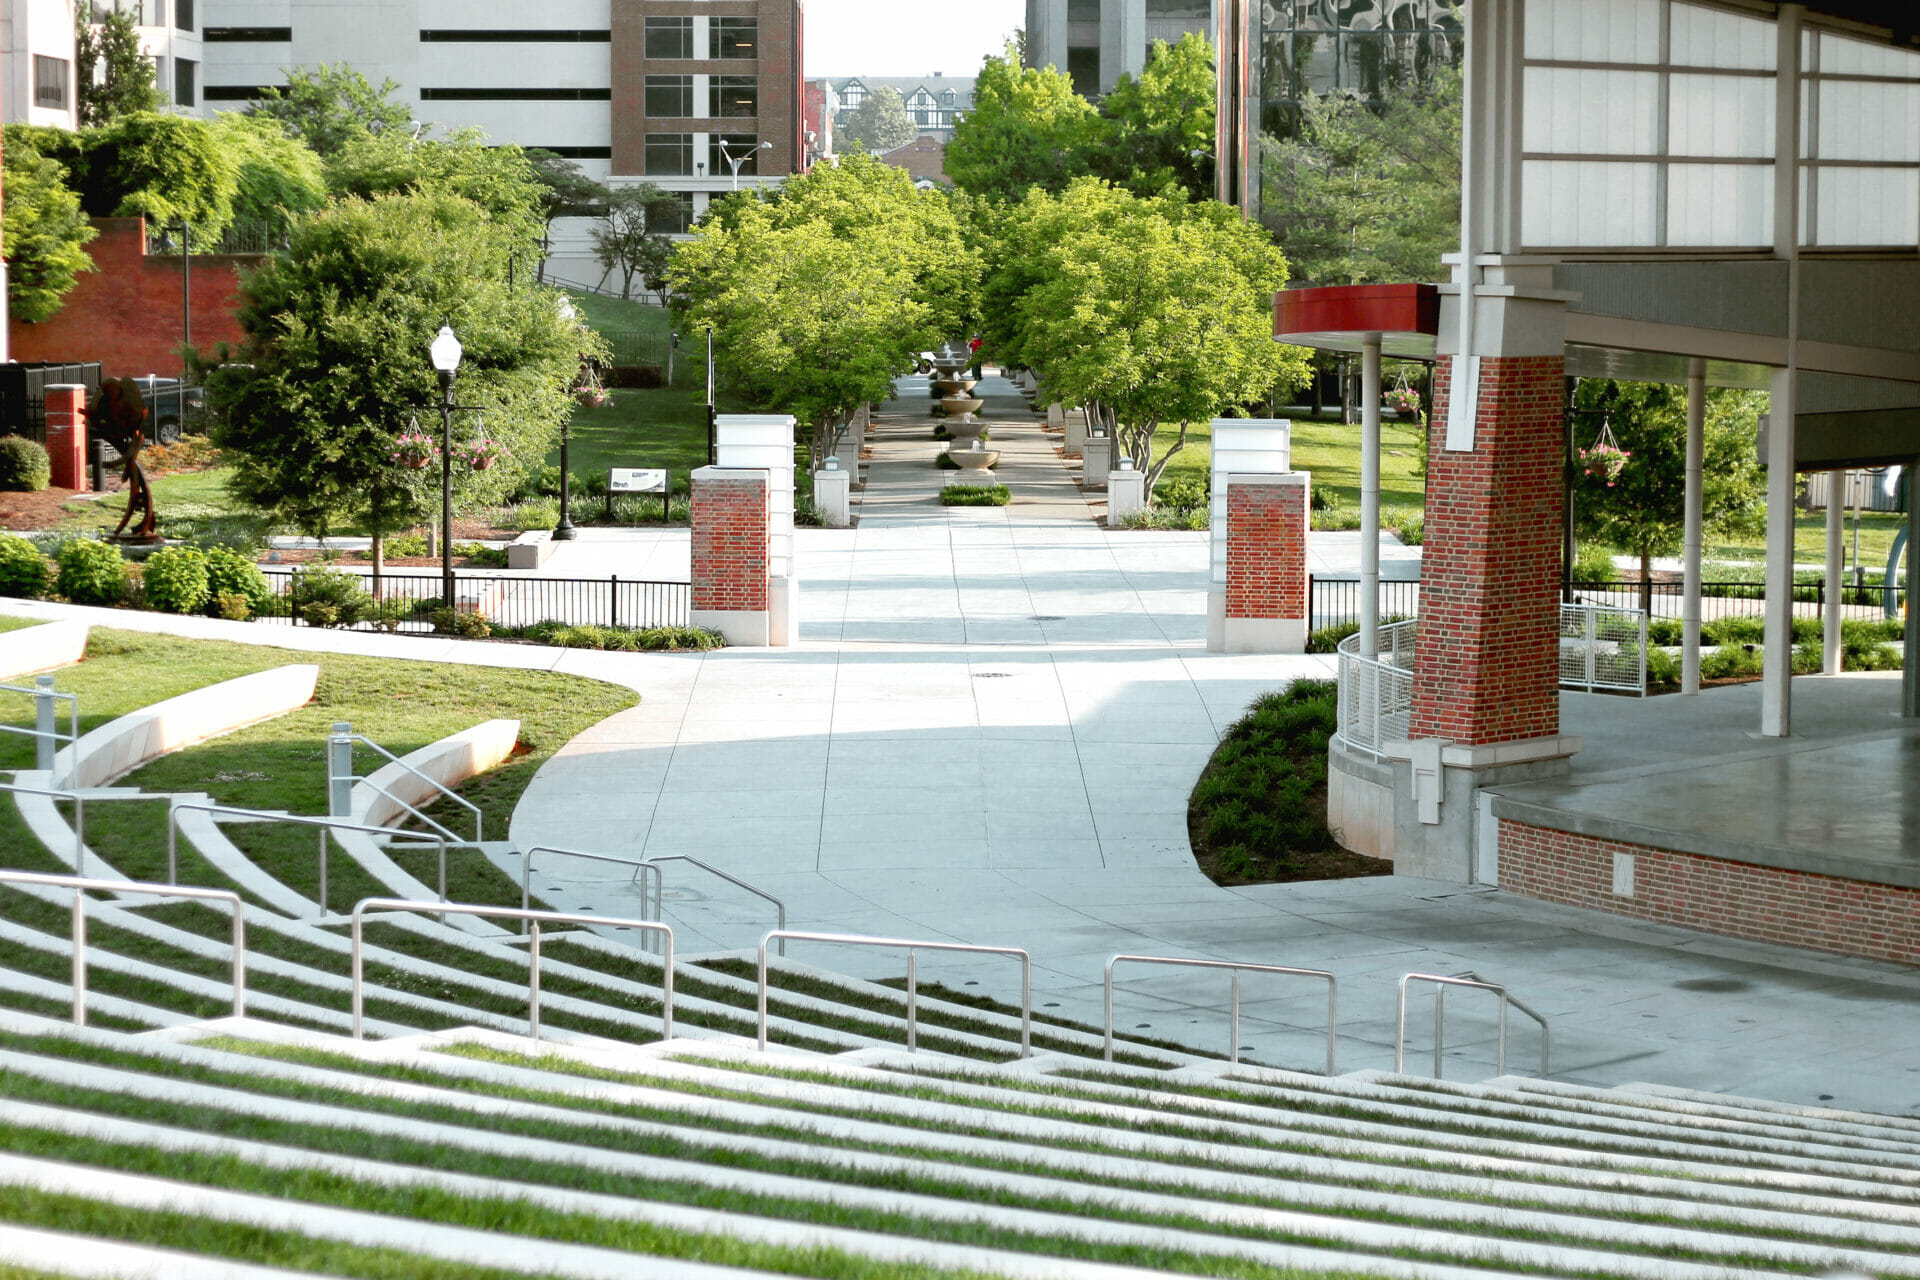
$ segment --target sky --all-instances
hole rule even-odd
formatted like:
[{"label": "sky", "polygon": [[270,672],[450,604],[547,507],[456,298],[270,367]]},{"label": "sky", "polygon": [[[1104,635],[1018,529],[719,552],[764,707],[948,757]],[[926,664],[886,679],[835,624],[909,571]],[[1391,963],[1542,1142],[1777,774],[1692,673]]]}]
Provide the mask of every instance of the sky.
[{"label": "sky", "polygon": [[960,4],[927,0],[805,0],[805,74],[809,79],[867,75],[883,76],[974,75],[986,56],[1000,53],[1007,38],[1025,22],[1025,0],[964,0]]}]

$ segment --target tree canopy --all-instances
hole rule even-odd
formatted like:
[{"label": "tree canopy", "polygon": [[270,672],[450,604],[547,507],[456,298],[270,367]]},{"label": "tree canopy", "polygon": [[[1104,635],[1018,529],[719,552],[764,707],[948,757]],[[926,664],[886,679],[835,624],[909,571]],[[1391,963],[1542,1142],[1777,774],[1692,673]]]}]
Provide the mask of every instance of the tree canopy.
[{"label": "tree canopy", "polygon": [[233,222],[266,228],[283,235],[294,218],[323,207],[328,195],[324,171],[318,156],[300,139],[288,136],[274,121],[241,113],[219,113],[211,123],[215,138],[235,166],[235,191],[232,207]]},{"label": "tree canopy", "polygon": [[230,224],[239,187],[240,163],[209,122],[170,114],[151,112],[123,116],[103,127],[72,133],[54,130],[35,131],[44,153],[66,165],[86,213],[94,217],[144,216],[150,224],[163,225],[184,220],[192,225],[195,239],[204,243],[218,239]]},{"label": "tree canopy", "polygon": [[165,100],[156,86],[155,64],[143,52],[133,14],[115,8],[96,24],[91,21],[94,5],[78,5],[75,22],[75,66],[77,122],[84,128],[108,125],[125,116],[157,110]]},{"label": "tree canopy", "polygon": [[545,207],[549,192],[523,148],[513,145],[489,146],[477,130],[465,130],[444,139],[416,140],[399,131],[386,130],[353,138],[326,160],[328,188],[336,196],[369,199],[383,195],[440,192],[470,200],[488,213],[497,228],[509,234],[516,257],[525,262],[537,250],[546,226]]},{"label": "tree canopy", "polygon": [[583,358],[604,354],[595,337],[562,311],[558,291],[506,283],[514,238],[478,206],[442,190],[343,200],[296,225],[289,247],[243,281],[239,320],[246,337],[237,350],[223,352],[207,373],[210,400],[222,413],[215,440],[236,457],[229,488],[242,503],[318,535],[349,520],[382,532],[416,523],[437,504],[437,475],[405,468],[393,458],[395,438],[415,425],[437,439],[439,391],[426,349],[442,323],[451,325],[466,348],[456,387],[459,402],[482,411],[455,415],[456,449],[485,435],[510,450],[508,461],[488,471],[454,467],[465,502],[498,501],[529,468],[542,464],[573,404],[570,392]]},{"label": "tree canopy", "polygon": [[39,323],[56,314],[79,272],[93,269],[93,261],[84,246],[98,235],[85,216],[78,198],[66,184],[66,170],[58,162],[45,158],[24,138],[16,137],[14,126],[7,126],[4,153],[4,221],[0,228],[4,257],[8,265],[8,299],[10,315],[16,321]]},{"label": "tree canopy", "polygon": [[342,64],[288,69],[286,88],[269,87],[252,113],[276,121],[326,159],[332,159],[353,143],[379,133],[409,134],[415,124],[409,106],[388,99],[400,86],[389,78],[376,88],[362,74]]},{"label": "tree canopy", "polygon": [[957,185],[975,194],[1014,202],[1035,186],[1058,193],[1073,179],[1088,172],[1087,151],[1098,130],[1098,116],[1093,106],[1075,92],[1071,80],[1055,67],[1023,68],[1012,45],[1003,56],[986,59],[976,80],[972,109],[957,121],[944,167]]},{"label": "tree canopy", "polygon": [[636,280],[646,289],[663,289],[673,244],[664,228],[678,212],[678,197],[650,182],[621,187],[607,196],[603,220],[590,232],[596,259],[608,273],[621,273],[621,298],[630,298]]},{"label": "tree canopy", "polygon": [[919,130],[908,114],[902,97],[897,90],[887,86],[879,86],[869,90],[860,103],[836,121],[838,145],[847,150],[856,149],[883,152],[891,151],[911,143],[919,134]]},{"label": "tree canopy", "polygon": [[1213,46],[1204,36],[1189,31],[1176,45],[1156,40],[1141,76],[1123,75],[1100,105],[1101,126],[1091,144],[1089,163],[1095,173],[1142,196],[1180,190],[1195,200],[1210,198],[1214,188],[1217,80]]}]

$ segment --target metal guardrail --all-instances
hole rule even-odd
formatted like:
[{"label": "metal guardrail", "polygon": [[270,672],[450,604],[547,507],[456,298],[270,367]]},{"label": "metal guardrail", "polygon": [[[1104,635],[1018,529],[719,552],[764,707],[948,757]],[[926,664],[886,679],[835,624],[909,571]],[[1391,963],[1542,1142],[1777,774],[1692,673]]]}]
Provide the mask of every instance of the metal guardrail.
[{"label": "metal guardrail", "polygon": [[169,883],[178,880],[177,853],[178,815],[183,812],[202,812],[210,815],[243,818],[261,825],[293,825],[319,828],[318,853],[318,902],[323,912],[328,910],[328,837],[330,832],[345,831],[384,836],[419,844],[431,843],[437,847],[440,902],[446,901],[448,841],[437,833],[408,831],[400,829],[357,824],[338,819],[314,817],[199,803],[170,804],[167,828],[167,865]]},{"label": "metal guardrail", "polygon": [[1340,641],[1337,647],[1337,731],[1350,748],[1383,759],[1386,743],[1406,740],[1410,735],[1413,694],[1413,668],[1417,622],[1407,621],[1382,625],[1377,630],[1377,658],[1369,658],[1359,653],[1360,637],[1357,633]]},{"label": "metal guardrail", "polygon": [[[691,584],[684,582],[626,579],[615,574],[603,579],[568,579],[533,576],[504,569],[496,574],[457,573],[455,593],[496,626],[520,628],[542,623],[640,628],[689,625],[691,614]],[[440,574],[388,573],[382,575],[382,600],[391,611],[405,606],[411,617],[394,624],[401,634],[427,633],[429,616],[441,607],[445,584]],[[256,620],[267,625],[300,625],[292,615],[291,593],[297,569],[262,568],[274,598]]]},{"label": "metal guardrail", "polygon": [[1241,972],[1257,972],[1323,978],[1328,982],[1328,1002],[1326,1075],[1335,1075],[1337,1006],[1337,979],[1331,971],[1262,964],[1127,954],[1112,956],[1105,968],[1104,991],[1105,1022],[1103,1056],[1106,1062],[1113,1062],[1115,1041],[1114,1008],[1114,969],[1122,962],[1213,969],[1232,970],[1230,1009],[1229,1062],[1239,1063]]},{"label": "metal guardrail", "polygon": [[[352,731],[350,723],[336,722],[329,736],[327,753],[329,806],[334,809],[351,808],[351,789],[356,784],[364,784],[446,838],[451,843],[480,845],[483,841],[483,814],[481,808],[439,781],[427,775],[364,735]],[[353,747],[356,743],[369,747],[382,757],[435,789],[438,793],[471,813],[475,822],[472,842],[464,841],[448,827],[427,815],[421,809],[354,773]]]},{"label": "metal guardrail", "polygon": [[1415,981],[1435,983],[1435,1022],[1433,1078],[1442,1079],[1442,1055],[1444,1044],[1444,993],[1447,986],[1454,986],[1494,992],[1500,998],[1500,1008],[1496,1075],[1506,1075],[1507,1007],[1511,1005],[1536,1022],[1542,1030],[1540,1077],[1549,1077],[1550,1033],[1546,1019],[1508,994],[1504,986],[1482,980],[1476,975],[1452,976],[1412,973],[1402,977],[1399,983],[1396,1026],[1395,1073],[1403,1073],[1406,1035],[1406,1015],[1408,984]]},{"label": "metal guardrail", "polygon": [[1648,615],[1644,610],[1607,605],[1562,603],[1559,608],[1559,686],[1565,689],[1646,694],[1647,670]]},{"label": "metal guardrail", "polygon": [[1020,958],[1022,969],[1021,1058],[1031,1056],[1032,963],[1030,954],[1025,949],[935,942],[858,935],[776,930],[763,937],[758,950],[758,1003],[757,1030],[758,1050],[766,1052],[768,1041],[768,944],[778,938],[845,945],[905,949],[908,953],[906,996],[907,1047],[909,1052],[917,1052],[917,950],[1014,956]]},{"label": "metal guardrail", "polygon": [[[537,846],[523,852],[522,910],[530,908],[530,878],[533,855],[541,853],[632,866],[636,869],[628,884],[640,882],[643,910],[651,920],[663,920],[664,873],[658,864],[671,861],[687,862],[775,905],[777,910],[777,931],[784,931],[786,924],[786,905],[781,899],[692,855],[661,855],[637,859],[578,851],[549,846]],[[778,954],[785,956],[785,941],[782,937]]]},{"label": "metal guardrail", "polygon": [[88,890],[121,894],[223,901],[232,909],[232,958],[231,963],[232,1017],[245,1017],[245,934],[243,902],[238,894],[227,891],[145,883],[0,870],[0,883],[73,889],[71,942],[72,950],[73,1021],[76,1026],[86,1026],[86,953],[85,894]]},{"label": "metal guardrail", "polygon": [[363,1039],[363,940],[364,918],[366,911],[409,911],[524,920],[530,923],[529,1037],[539,1040],[540,976],[540,924],[545,923],[594,925],[642,930],[664,935],[662,1034],[663,1041],[673,1039],[673,991],[674,951],[672,927],[662,923],[611,917],[471,905],[374,898],[360,901],[351,911],[352,1036],[357,1040]]},{"label": "metal guardrail", "polygon": [[[785,934],[787,915],[785,902],[776,896],[691,855],[678,854],[652,856],[646,859],[647,864],[657,867],[659,863],[675,861],[686,862],[702,869],[731,884],[773,904],[777,912],[777,926],[775,932],[781,935],[777,953],[785,957]],[[652,909],[654,919],[663,919],[662,893],[664,886],[664,874],[660,873],[654,880],[654,898]]]},{"label": "metal guardrail", "polygon": [[[0,693],[20,694],[34,699],[35,725],[32,729],[14,725],[0,724],[0,732],[36,738],[36,768],[52,776],[60,743],[73,747],[79,740],[79,719],[78,698],[76,694],[57,692],[54,688],[55,676],[41,674],[33,687],[0,684]],[[58,705],[61,701],[68,704],[68,731],[64,735],[58,731]]]},{"label": "metal guardrail", "polygon": [[0,785],[0,793],[32,795],[72,801],[75,805],[74,837],[75,841],[75,866],[78,873],[85,874],[86,849],[84,835],[85,820],[84,815],[87,796],[84,791],[37,788],[10,783]]},{"label": "metal guardrail", "polygon": [[[655,881],[664,874],[645,860],[576,851],[550,846],[537,846],[522,852],[523,871],[521,910],[530,910],[530,877],[534,855],[544,853],[631,866],[636,869],[628,884],[639,882],[650,870]],[[643,911],[653,909],[653,919],[658,920],[657,899],[650,898],[643,883],[641,891]]]}]

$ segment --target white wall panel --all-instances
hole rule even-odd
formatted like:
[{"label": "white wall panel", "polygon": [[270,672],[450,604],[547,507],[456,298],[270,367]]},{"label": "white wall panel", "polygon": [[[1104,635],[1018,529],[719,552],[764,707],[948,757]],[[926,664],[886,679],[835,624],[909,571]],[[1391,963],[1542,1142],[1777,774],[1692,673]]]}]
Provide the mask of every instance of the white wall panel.
[{"label": "white wall panel", "polygon": [[1774,118],[1774,80],[1761,78],[1675,74],[1670,79],[1668,154],[1679,156],[1771,158],[1775,143]]},{"label": "white wall panel", "polygon": [[1822,159],[1845,159],[1920,162],[1920,85],[1853,81],[1819,81],[1819,153]]},{"label": "white wall panel", "polygon": [[427,87],[480,87],[503,86],[552,89],[611,88],[611,45],[599,43],[502,43],[430,42],[420,46],[420,83]]},{"label": "white wall panel", "polygon": [[1525,57],[1573,61],[1604,61],[1652,64],[1660,59],[1661,11],[1659,0],[1528,0],[1526,8]]},{"label": "white wall panel", "polygon": [[1920,243],[1920,170],[1902,169],[1827,168],[1820,169],[1818,185],[1818,220],[1817,243],[1824,246],[1913,246]]},{"label": "white wall panel", "polygon": [[1525,127],[1523,145],[1528,152],[1640,155],[1656,154],[1660,149],[1657,122],[1659,78],[1656,73],[1533,67],[1525,69]]},{"label": "white wall panel", "polygon": [[1658,219],[1656,165],[1649,163],[1527,161],[1523,167],[1522,237],[1526,245],[1561,247],[1606,246],[1636,247],[1656,244]]},{"label": "white wall panel", "polygon": [[1773,238],[1772,193],[1773,165],[1699,165],[1673,164],[1668,170],[1668,245],[1686,247],[1760,248],[1770,246]]},{"label": "white wall panel", "polygon": [[1671,9],[1670,61],[1676,66],[1763,70],[1773,70],[1777,64],[1774,25],[1761,19],[1676,2]]}]

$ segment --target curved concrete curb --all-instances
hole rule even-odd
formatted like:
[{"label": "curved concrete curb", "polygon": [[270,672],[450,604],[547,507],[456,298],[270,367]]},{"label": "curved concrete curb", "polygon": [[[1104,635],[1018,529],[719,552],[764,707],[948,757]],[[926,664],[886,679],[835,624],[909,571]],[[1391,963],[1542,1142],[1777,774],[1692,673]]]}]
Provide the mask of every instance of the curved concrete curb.
[{"label": "curved concrete curb", "polygon": [[90,627],[86,622],[63,621],[42,624],[0,634],[0,681],[9,681],[33,674],[51,671],[78,663],[84,655]]},{"label": "curved concrete curb", "polygon": [[423,774],[449,789],[510,759],[518,740],[520,720],[494,719],[442,739],[402,757],[402,764],[387,764],[353,787],[350,821],[366,825],[387,826],[407,815],[404,805],[424,806],[439,798],[439,791],[417,774]]},{"label": "curved concrete curb", "polygon": [[315,664],[294,664],[204,687],[118,718],[83,736],[75,746],[63,750],[56,758],[54,774],[71,780],[70,786],[98,787],[170,752],[292,711],[312,700],[319,669]]}]

